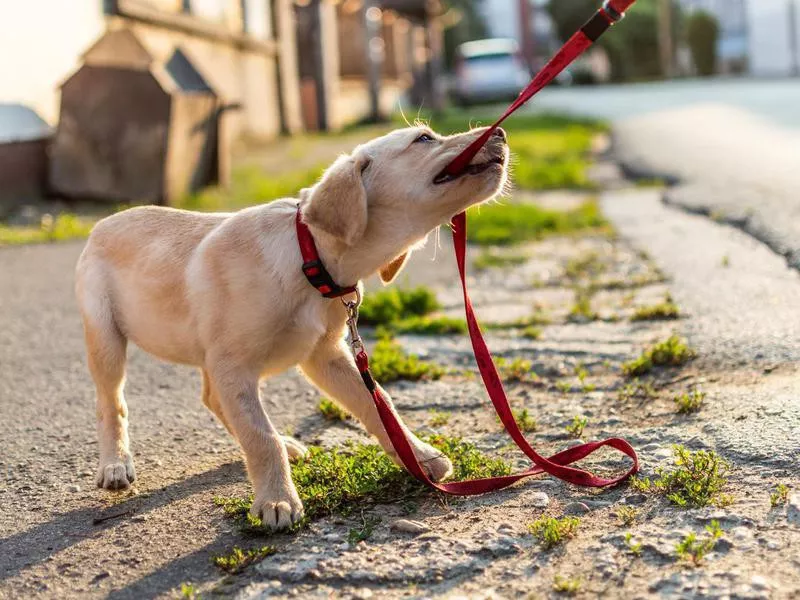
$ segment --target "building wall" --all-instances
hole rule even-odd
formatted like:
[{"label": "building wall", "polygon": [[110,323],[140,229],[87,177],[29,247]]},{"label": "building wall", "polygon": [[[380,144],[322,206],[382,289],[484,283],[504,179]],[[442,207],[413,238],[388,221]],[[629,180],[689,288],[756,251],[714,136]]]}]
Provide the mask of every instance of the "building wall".
[{"label": "building wall", "polygon": [[[103,10],[108,0],[19,0],[4,4],[0,18],[0,53],[16,59],[0,61],[0,103],[19,103],[32,108],[53,126],[58,120],[59,86],[79,65],[82,53],[108,28],[130,27],[159,58],[169,57],[176,44],[180,44],[224,101],[242,106],[226,117],[230,136],[246,135],[257,138],[272,138],[281,131],[280,97],[277,85],[278,58],[232,46],[228,43],[114,16],[106,17]],[[193,16],[237,33],[246,28],[254,36],[267,41],[273,37],[274,23],[269,0],[248,0],[244,12],[241,0],[190,0]],[[181,13],[184,0],[124,0],[135,6],[175,13]],[[294,130],[301,122],[296,94],[293,101],[283,103]]]}]

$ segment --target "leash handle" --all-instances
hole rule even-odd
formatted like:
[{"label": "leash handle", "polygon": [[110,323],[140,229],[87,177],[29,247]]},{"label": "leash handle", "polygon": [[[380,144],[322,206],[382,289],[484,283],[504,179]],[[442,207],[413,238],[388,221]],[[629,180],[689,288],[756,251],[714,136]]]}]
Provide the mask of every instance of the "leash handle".
[{"label": "leash handle", "polygon": [[614,24],[623,18],[628,8],[634,4],[635,0],[607,0],[604,4],[580,30],[574,34],[546,64],[499,118],[478,138],[469,145],[444,168],[441,174],[455,176],[463,172],[494,132],[506,119],[551,82]]}]

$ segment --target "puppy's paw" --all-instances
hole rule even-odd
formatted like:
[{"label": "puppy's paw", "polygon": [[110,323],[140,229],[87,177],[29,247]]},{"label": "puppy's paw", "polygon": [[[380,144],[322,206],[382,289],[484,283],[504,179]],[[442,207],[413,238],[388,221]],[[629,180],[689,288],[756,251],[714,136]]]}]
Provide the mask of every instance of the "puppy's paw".
[{"label": "puppy's paw", "polygon": [[101,460],[96,477],[96,483],[98,487],[110,490],[123,490],[128,488],[136,479],[136,475],[132,457],[129,453],[119,457],[114,457],[105,461]]},{"label": "puppy's paw", "polygon": [[250,510],[250,514],[260,519],[264,527],[274,530],[287,529],[301,520],[304,515],[303,505],[292,483],[284,490],[280,485],[258,492]]},{"label": "puppy's paw", "polygon": [[288,456],[291,461],[297,460],[304,457],[308,452],[308,448],[303,444],[297,440],[289,436],[282,436],[282,439],[287,451]]},{"label": "puppy's paw", "polygon": [[439,450],[424,442],[418,441],[413,448],[418,461],[430,479],[435,482],[441,481],[453,474],[453,465],[449,458]]}]

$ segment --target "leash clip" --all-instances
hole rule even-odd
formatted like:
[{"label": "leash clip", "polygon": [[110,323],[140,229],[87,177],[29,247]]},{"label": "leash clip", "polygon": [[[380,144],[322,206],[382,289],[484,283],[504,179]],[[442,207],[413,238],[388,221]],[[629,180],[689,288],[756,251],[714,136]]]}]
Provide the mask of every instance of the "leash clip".
[{"label": "leash clip", "polygon": [[354,356],[365,348],[358,331],[357,324],[359,313],[359,309],[362,299],[360,291],[357,287],[354,291],[356,296],[356,300],[348,300],[342,297],[341,300],[347,312],[348,317],[346,323],[349,334],[349,340]]},{"label": "leash clip", "polygon": [[602,7],[602,11],[607,15],[612,22],[612,24],[615,24],[622,20],[625,16],[624,12],[621,13],[614,8],[611,3],[611,0],[605,0]]}]

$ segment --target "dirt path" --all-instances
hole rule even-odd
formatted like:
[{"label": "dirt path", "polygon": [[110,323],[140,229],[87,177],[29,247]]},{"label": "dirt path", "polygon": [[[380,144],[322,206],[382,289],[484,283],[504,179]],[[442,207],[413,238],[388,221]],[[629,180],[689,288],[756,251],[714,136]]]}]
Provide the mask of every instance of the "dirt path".
[{"label": "dirt path", "polygon": [[[737,344],[737,337],[713,336],[713,310],[703,303],[709,294],[726,306],[726,279],[713,280],[677,258],[693,250],[661,238],[696,219],[676,212],[650,231],[659,204],[623,195],[605,197],[606,210],[618,223],[623,237],[552,238],[524,248],[530,258],[522,265],[475,274],[471,283],[478,312],[485,321],[509,321],[544,312],[552,321],[536,340],[523,337],[518,329],[490,331],[489,344],[499,357],[529,359],[540,378],[507,384],[515,408],[527,408],[539,423],[534,438],[544,453],[574,444],[565,430],[576,414],[588,417],[584,439],[625,436],[640,450],[646,475],[672,463],[671,444],[718,451],[734,464],[726,490],[733,502],[724,508],[678,509],[662,497],[641,494],[626,485],[596,494],[543,478],[488,496],[463,500],[426,496],[414,506],[369,506],[351,516],[322,519],[298,534],[256,539],[243,536],[212,502],[214,496],[245,496],[249,491],[237,449],[199,401],[199,380],[193,370],[161,364],[134,350],[128,374],[132,440],[139,478],[134,491],[114,495],[93,488],[96,451],[92,387],[84,365],[80,325],[72,298],[72,269],[81,244],[0,249],[0,440],[0,598],[178,597],[185,581],[205,597],[219,594],[244,598],[297,597],[550,597],[556,577],[581,579],[578,595],[616,598],[657,597],[789,598],[800,594],[800,498],[772,509],[769,497],[777,481],[798,490],[796,429],[781,429],[798,407],[797,338],[786,340],[786,352],[743,362],[718,358],[713,349]],[[434,382],[402,382],[389,386],[401,411],[415,430],[461,436],[520,468],[527,465],[500,431],[478,381],[463,370],[474,370],[466,337],[403,336],[405,347],[462,373]],[[264,404],[278,427],[309,443],[331,446],[348,439],[367,441],[359,427],[326,422],[315,409],[319,396],[294,372],[264,384]],[[661,373],[653,382],[655,398],[640,398],[626,388],[620,365],[675,330],[688,334],[701,351],[700,359],[684,369]],[[415,256],[403,283],[432,285],[450,315],[461,312],[449,245],[443,235],[441,250],[432,242]],[[732,265],[756,265],[774,286],[774,302],[787,302],[797,284],[758,254],[763,249],[726,236]],[[711,519],[717,519],[725,533],[701,568],[688,568],[677,559],[674,546],[690,532],[702,533]],[[545,551],[527,526],[542,516],[574,515],[582,519],[574,540]],[[599,320],[568,319],[575,292],[566,270],[591,263],[597,273],[591,305]],[[236,576],[226,576],[210,563],[213,555],[266,543],[277,545],[277,553]],[[687,318],[676,322],[629,322],[636,308],[661,301],[672,288]],[[697,415],[678,415],[672,398],[699,385],[708,396]],[[778,305],[750,313],[752,341],[785,316]],[[347,533],[368,518],[379,519],[370,538],[353,546]],[[422,522],[426,531],[413,536],[390,527],[400,518]],[[621,466],[615,454],[589,461],[593,468],[612,470]],[[699,235],[711,245],[723,227],[705,220]],[[627,508],[637,512],[631,525],[621,524]],[[769,442],[759,449],[747,445],[761,436]],[[698,276],[708,281],[709,289],[692,287]],[[642,543],[639,557],[629,544]]]}]

